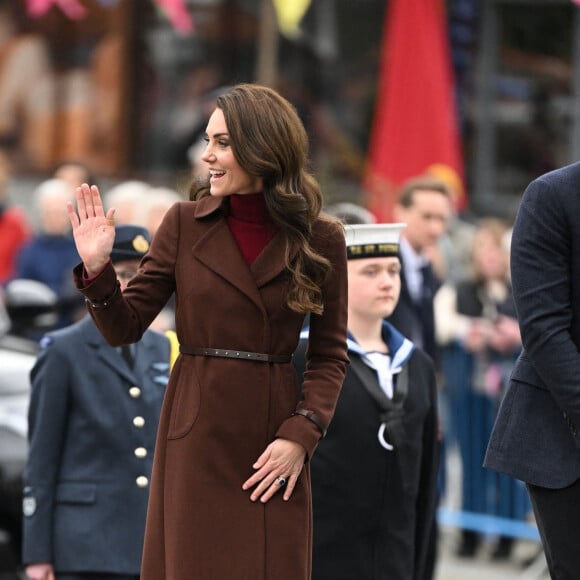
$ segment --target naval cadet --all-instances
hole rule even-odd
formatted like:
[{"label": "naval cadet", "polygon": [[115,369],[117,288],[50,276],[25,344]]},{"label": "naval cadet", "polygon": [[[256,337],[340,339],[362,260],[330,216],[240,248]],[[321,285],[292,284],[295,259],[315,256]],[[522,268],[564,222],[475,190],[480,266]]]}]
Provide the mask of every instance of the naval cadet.
[{"label": "naval cadet", "polygon": [[[399,258],[399,235],[405,224],[345,225],[348,262],[348,351],[350,363],[333,418],[311,461],[314,527],[312,580],[417,580],[423,578],[426,566],[430,532],[435,516],[438,451],[437,390],[432,360],[386,320],[395,309],[401,289],[401,264]],[[308,334],[305,330],[294,358],[298,372],[308,374],[305,358]]]}]

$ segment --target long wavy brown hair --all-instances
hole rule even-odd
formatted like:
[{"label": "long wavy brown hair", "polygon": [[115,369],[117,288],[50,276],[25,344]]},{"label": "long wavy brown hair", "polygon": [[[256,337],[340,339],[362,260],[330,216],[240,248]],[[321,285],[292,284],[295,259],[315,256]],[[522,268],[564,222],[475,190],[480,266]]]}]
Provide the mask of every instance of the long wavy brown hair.
[{"label": "long wavy brown hair", "polygon": [[[331,267],[330,262],[311,247],[310,240],[313,223],[317,218],[336,221],[328,216],[321,215],[322,195],[318,182],[307,169],[308,151],[308,138],[303,125],[294,107],[278,93],[270,88],[254,84],[238,84],[217,98],[217,107],[223,111],[234,156],[241,167],[250,175],[262,179],[264,187],[263,194],[270,216],[286,237],[285,265],[293,277],[286,303],[292,310],[302,313],[322,313],[323,308],[321,287]],[[195,200],[210,195],[209,182],[194,182],[190,191],[190,199]],[[298,253],[293,256],[293,247],[298,247]]]}]

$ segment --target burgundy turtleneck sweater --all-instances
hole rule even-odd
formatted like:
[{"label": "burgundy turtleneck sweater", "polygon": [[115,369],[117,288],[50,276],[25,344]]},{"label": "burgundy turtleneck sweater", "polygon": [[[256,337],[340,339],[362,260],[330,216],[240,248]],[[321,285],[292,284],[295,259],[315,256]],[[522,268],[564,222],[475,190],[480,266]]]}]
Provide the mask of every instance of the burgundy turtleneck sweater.
[{"label": "burgundy turtleneck sweater", "polygon": [[269,213],[262,193],[229,195],[230,209],[227,219],[227,223],[234,237],[247,264],[250,265],[277,233],[278,229],[272,220]]}]

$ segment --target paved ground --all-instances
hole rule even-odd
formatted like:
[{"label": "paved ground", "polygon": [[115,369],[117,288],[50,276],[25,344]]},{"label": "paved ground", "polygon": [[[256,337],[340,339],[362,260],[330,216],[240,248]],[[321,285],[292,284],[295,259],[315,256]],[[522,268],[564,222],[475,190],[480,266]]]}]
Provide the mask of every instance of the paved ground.
[{"label": "paved ground", "polygon": [[[515,545],[513,553],[509,559],[500,561],[491,560],[491,552],[494,546],[495,538],[491,537],[486,538],[474,558],[461,558],[456,556],[455,552],[460,539],[460,530],[454,528],[441,526],[440,531],[440,537],[439,556],[435,580],[550,580],[546,569],[544,556],[541,552],[539,542],[527,540],[518,540]],[[448,456],[447,469],[447,496],[443,499],[442,506],[451,509],[457,509],[460,504],[460,490],[461,468],[459,457],[456,453],[450,452]]]},{"label": "paved ground", "polygon": [[509,560],[493,561],[490,557],[490,551],[492,547],[492,539],[484,544],[474,558],[458,558],[454,553],[458,540],[459,532],[453,529],[441,529],[442,535],[440,547],[440,556],[437,569],[436,580],[549,580],[549,576],[546,571],[543,555],[538,553],[539,549],[538,543],[530,541],[518,541],[515,546],[513,554]]}]

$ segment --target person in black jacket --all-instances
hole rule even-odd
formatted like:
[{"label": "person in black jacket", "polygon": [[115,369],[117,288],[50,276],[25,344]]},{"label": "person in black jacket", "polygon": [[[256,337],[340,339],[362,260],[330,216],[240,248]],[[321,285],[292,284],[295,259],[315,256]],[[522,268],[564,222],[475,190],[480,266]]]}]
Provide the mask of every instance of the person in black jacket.
[{"label": "person in black jacket", "polygon": [[[398,201],[394,211],[395,219],[406,224],[401,236],[401,292],[399,301],[389,320],[399,330],[432,358],[436,369],[439,370],[440,362],[439,349],[436,343],[433,299],[446,274],[444,262],[439,244],[447,231],[452,214],[451,194],[447,185],[443,181],[428,175],[412,178],[403,184],[399,192]],[[434,520],[429,549],[428,563],[422,580],[430,580],[434,578],[437,555],[439,532],[437,524]],[[440,439],[441,469],[439,474],[438,491],[439,495],[444,495],[446,481],[445,460],[445,441]]]},{"label": "person in black jacket", "polygon": [[[429,536],[434,518],[438,461],[437,450],[438,431],[436,382],[432,363],[427,356],[385,319],[396,306],[400,289],[399,235],[402,224],[386,225],[346,225],[348,259],[348,345],[350,364],[333,419],[311,460],[314,523],[312,580],[415,580],[423,577]],[[308,330],[304,329],[294,360],[299,374],[309,372],[305,364]]]},{"label": "person in black jacket", "polygon": [[443,182],[431,177],[417,177],[406,182],[401,189],[395,211],[395,220],[407,224],[401,235],[401,294],[397,305],[390,317],[390,322],[421,348],[437,363],[437,351],[433,305],[433,298],[440,286],[444,276],[443,267],[440,262],[438,243],[447,230],[452,210],[449,190]]}]

